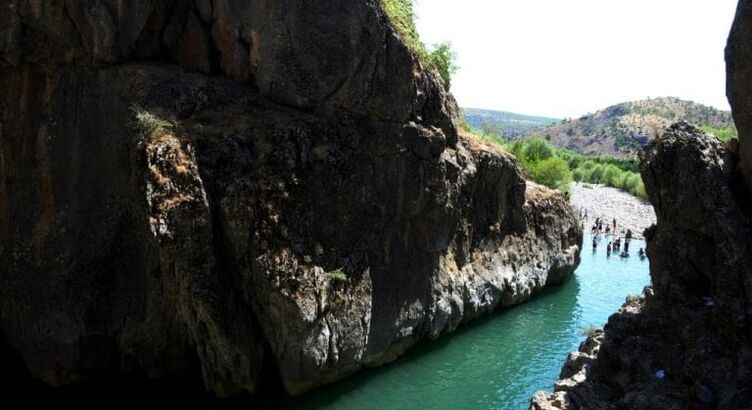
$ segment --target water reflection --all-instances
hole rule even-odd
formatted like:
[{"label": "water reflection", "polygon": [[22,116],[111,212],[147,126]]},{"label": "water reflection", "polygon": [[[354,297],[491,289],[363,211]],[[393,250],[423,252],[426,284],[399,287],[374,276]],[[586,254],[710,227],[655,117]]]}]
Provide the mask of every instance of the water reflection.
[{"label": "water reflection", "polygon": [[[590,325],[602,326],[610,315],[621,305],[628,294],[638,294],[649,281],[647,260],[642,261],[635,255],[625,259],[614,255],[607,258],[604,245],[591,252],[583,252],[583,260],[574,277],[563,286],[545,291],[527,303],[469,324],[454,334],[432,342],[422,343],[391,365],[363,372],[351,378],[299,398],[285,400],[278,406],[290,409],[388,409],[429,408],[446,409],[469,408],[494,409],[526,409],[531,395],[537,390],[550,389],[568,352],[577,348],[583,338],[582,329]],[[632,250],[645,246],[641,240],[632,240]],[[592,236],[584,237],[585,246],[592,244]]]}]

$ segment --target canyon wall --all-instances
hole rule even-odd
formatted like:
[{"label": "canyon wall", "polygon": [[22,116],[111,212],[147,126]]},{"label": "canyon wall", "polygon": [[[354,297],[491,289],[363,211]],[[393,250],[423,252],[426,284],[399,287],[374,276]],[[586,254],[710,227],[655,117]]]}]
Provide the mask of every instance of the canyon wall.
[{"label": "canyon wall", "polygon": [[540,288],[566,280],[578,264],[582,230],[564,196],[525,181],[513,157],[478,144],[457,131],[457,106],[435,72],[425,69],[391,26],[378,3],[366,0],[280,1],[11,0],[0,7],[0,338],[0,359],[22,364],[32,376],[51,386],[86,385],[114,371],[154,378],[197,371],[206,388],[221,396],[256,391],[264,375],[276,374],[289,393],[299,393],[346,376],[361,368],[391,361],[422,338],[435,338],[480,315],[524,301]]},{"label": "canyon wall", "polygon": [[552,393],[538,392],[532,400],[532,409],[747,409],[752,408],[752,253],[748,239],[752,236],[750,189],[752,121],[750,115],[752,88],[752,1],[741,0],[726,49],[727,71],[727,92],[740,138],[724,143],[687,123],[675,124],[645,148],[642,154],[641,170],[650,200],[656,210],[657,224],[645,232],[652,282],[640,300],[629,301],[609,320],[604,329],[586,340],[577,352],[570,354]]}]

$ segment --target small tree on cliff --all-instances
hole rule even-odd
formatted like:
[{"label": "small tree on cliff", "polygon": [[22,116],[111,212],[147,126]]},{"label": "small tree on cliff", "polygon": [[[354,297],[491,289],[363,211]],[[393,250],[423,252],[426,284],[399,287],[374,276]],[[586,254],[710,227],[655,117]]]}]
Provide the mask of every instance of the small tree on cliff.
[{"label": "small tree on cliff", "polygon": [[445,84],[447,90],[451,87],[451,76],[460,68],[455,64],[456,57],[456,53],[452,51],[450,42],[444,42],[433,45],[433,49],[428,55],[428,61],[429,65],[436,69],[439,73]]}]

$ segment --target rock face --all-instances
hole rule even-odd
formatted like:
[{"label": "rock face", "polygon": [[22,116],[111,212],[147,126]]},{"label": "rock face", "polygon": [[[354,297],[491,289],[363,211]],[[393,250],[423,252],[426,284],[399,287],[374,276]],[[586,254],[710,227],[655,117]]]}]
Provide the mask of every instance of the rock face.
[{"label": "rock face", "polygon": [[[750,62],[752,39],[752,1],[742,0],[739,4],[726,51],[728,87],[727,92],[740,138],[724,144],[686,123],[675,124],[662,136],[648,145],[642,155],[642,173],[650,199],[657,213],[657,225],[645,231],[653,287],[646,288],[643,299],[629,302],[610,318],[603,334],[589,340],[567,362],[553,393],[538,392],[532,400],[532,409],[630,408],[642,409],[752,409],[752,252],[748,239],[752,233],[751,169],[752,105],[752,66]],[[597,344],[597,349],[585,348]]]},{"label": "rock face", "polygon": [[456,132],[456,105],[435,74],[425,70],[392,28],[376,1],[233,1],[12,0],[0,6],[0,267],[0,362],[22,363],[33,376],[52,386],[89,383],[107,372],[131,372],[152,377],[199,370],[205,386],[219,395],[256,390],[264,374],[278,374],[288,392],[297,393],[394,359],[421,338],[438,336],[479,315],[526,300],[537,289],[566,280],[578,263],[582,232],[564,196],[525,182],[512,157],[480,147]]},{"label": "rock face", "polygon": [[752,185],[752,97],[748,92],[752,87],[752,51],[749,46],[752,39],[752,3],[746,0],[740,0],[738,4],[735,19],[728,40],[726,51],[727,96],[732,109],[734,120],[740,135],[741,163],[741,170],[748,187]]},{"label": "rock face", "polygon": [[713,408],[742,409],[752,406],[752,344],[750,326],[752,283],[752,253],[744,239],[751,235],[747,191],[738,174],[738,149],[733,143],[728,146],[688,124],[678,123],[645,148],[642,160],[642,170],[649,196],[657,212],[657,225],[646,231],[647,250],[650,261],[652,288],[646,288],[643,299],[630,302],[608,320],[604,333],[586,341],[578,354],[570,357],[552,394],[539,393],[534,397],[532,409],[561,408],[709,409]]}]

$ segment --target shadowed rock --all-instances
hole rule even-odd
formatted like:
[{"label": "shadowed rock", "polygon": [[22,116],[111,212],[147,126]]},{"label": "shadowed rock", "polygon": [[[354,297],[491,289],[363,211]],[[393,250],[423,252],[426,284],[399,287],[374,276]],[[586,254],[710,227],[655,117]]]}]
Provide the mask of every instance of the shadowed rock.
[{"label": "shadowed rock", "polygon": [[478,146],[457,132],[456,104],[434,72],[425,69],[394,31],[376,1],[127,1],[39,1],[10,1],[0,8],[0,270],[0,329],[11,356],[20,357],[33,376],[53,386],[93,383],[105,372],[131,371],[151,378],[200,370],[204,385],[219,395],[256,391],[264,375],[278,374],[287,391],[296,394],[396,358],[420,339],[436,337],[473,318],[525,300],[541,287],[567,279],[578,263],[581,230],[563,195],[525,182],[513,157]]}]

